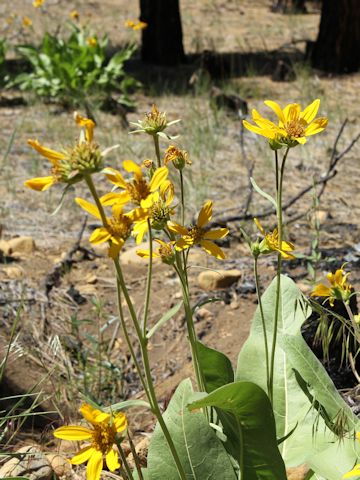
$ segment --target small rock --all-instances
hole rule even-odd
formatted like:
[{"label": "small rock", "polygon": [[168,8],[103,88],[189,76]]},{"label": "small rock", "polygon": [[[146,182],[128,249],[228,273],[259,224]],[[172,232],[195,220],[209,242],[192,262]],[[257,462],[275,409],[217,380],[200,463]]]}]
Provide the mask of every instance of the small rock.
[{"label": "small rock", "polygon": [[4,256],[8,256],[12,254],[10,247],[9,242],[4,240],[0,240],[0,251]]},{"label": "small rock", "polygon": [[319,221],[321,224],[325,222],[324,221],[330,218],[329,213],[329,212],[323,210],[319,210],[317,213],[317,217]]},{"label": "small rock", "polygon": [[24,276],[24,272],[22,268],[20,266],[16,265],[12,265],[4,267],[3,266],[2,270],[6,275],[9,279],[19,279],[23,277]]},{"label": "small rock", "polygon": [[26,254],[26,255],[30,254],[34,252],[36,248],[35,242],[33,238],[28,236],[22,236],[11,239],[7,242],[9,246],[10,250],[12,254],[20,254],[18,255]]},{"label": "small rock", "polygon": [[202,307],[197,310],[196,315],[200,320],[209,320],[213,318],[213,313],[207,309],[203,307]]},{"label": "small rock", "polygon": [[63,456],[57,453],[54,454],[50,453],[45,455],[50,464],[51,467],[55,474],[59,477],[66,476],[64,475],[69,475],[72,469],[71,463]]},{"label": "small rock", "polygon": [[286,471],[288,480],[305,480],[310,469],[307,465],[300,465],[302,466],[288,468]]},{"label": "small rock", "polygon": [[13,457],[2,466],[0,470],[0,478],[9,477],[25,477],[29,480],[50,480],[52,476],[53,471],[48,460],[38,447],[30,445],[21,448],[15,453],[24,455],[17,457]]},{"label": "small rock", "polygon": [[140,244],[133,247],[131,247],[125,251],[121,252],[120,255],[121,263],[124,265],[134,264],[138,265],[142,265],[145,267],[147,266],[148,262],[147,260],[139,256],[136,252],[140,249],[144,249],[148,250],[150,245],[146,242]]},{"label": "small rock", "polygon": [[222,289],[226,288],[230,286],[234,283],[238,281],[242,274],[240,270],[233,269],[231,270],[221,270],[213,271],[209,270],[201,272],[198,277],[198,283],[201,288],[205,290],[209,290]]}]

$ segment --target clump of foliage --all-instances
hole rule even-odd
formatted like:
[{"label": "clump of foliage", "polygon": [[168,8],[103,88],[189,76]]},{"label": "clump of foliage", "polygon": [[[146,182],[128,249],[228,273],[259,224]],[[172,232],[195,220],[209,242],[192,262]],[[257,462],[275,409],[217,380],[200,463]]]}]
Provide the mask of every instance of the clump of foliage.
[{"label": "clump of foliage", "polygon": [[23,90],[34,92],[38,96],[50,100],[54,100],[68,106],[76,106],[89,107],[89,104],[100,106],[114,94],[118,102],[124,105],[131,106],[130,94],[140,84],[123,70],[125,62],[130,59],[135,49],[134,45],[126,46],[116,53],[109,59],[106,53],[109,42],[108,37],[99,38],[88,31],[75,25],[71,24],[71,35],[65,39],[48,33],[44,35],[40,46],[22,45],[17,48],[18,53],[29,62],[31,67],[29,72],[19,74],[13,83]]},{"label": "clump of foliage", "polygon": [[0,39],[0,86],[2,86],[5,84],[6,80],[5,60],[6,50],[6,44],[5,39]]}]

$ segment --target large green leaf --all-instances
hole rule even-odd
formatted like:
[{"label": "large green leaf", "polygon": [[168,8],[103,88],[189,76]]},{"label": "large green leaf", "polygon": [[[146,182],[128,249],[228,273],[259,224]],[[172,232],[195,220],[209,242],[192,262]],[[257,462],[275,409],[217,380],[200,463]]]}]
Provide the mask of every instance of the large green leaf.
[{"label": "large green leaf", "polygon": [[220,387],[234,381],[234,372],[230,361],[225,354],[209,347],[198,341],[197,346],[201,368],[204,376],[206,393],[210,393]]},{"label": "large green leaf", "polygon": [[[175,445],[186,474],[189,480],[237,480],[231,461],[222,444],[209,424],[202,412],[190,412],[187,407],[193,394],[191,383],[188,378],[180,384],[170,402],[164,416],[165,421]],[[175,464],[161,429],[157,424],[149,446],[148,459],[148,480],[178,480],[178,475]]]},{"label": "large green leaf", "polygon": [[192,403],[188,408],[192,409],[210,407],[216,407],[233,415],[233,421],[239,432],[240,441],[238,445],[238,452],[237,459],[243,466],[243,479],[248,480],[286,480],[285,466],[280,454],[277,444],[274,416],[270,402],[265,392],[252,382],[236,382],[219,388],[203,398]]},{"label": "large green leaf", "polygon": [[[299,290],[291,279],[282,275],[281,280],[280,305],[280,315],[278,327],[278,343],[275,358],[274,391],[274,411],[278,438],[283,438],[295,428],[294,432],[280,444],[280,450],[287,466],[297,466],[304,463],[315,454],[329,447],[334,440],[334,435],[326,426],[316,409],[312,407],[307,396],[300,387],[295,374],[295,369],[309,385],[315,399],[324,404],[325,409],[333,421],[341,408],[352,416],[342,399],[338,395],[330,379],[307,345],[301,338],[300,327],[310,313],[310,308]],[[236,379],[252,381],[266,390],[265,359],[260,310],[256,310],[250,334],[239,355]],[[272,341],[274,318],[276,291],[276,279],[270,285],[262,297],[263,308],[268,336],[269,346]]]}]

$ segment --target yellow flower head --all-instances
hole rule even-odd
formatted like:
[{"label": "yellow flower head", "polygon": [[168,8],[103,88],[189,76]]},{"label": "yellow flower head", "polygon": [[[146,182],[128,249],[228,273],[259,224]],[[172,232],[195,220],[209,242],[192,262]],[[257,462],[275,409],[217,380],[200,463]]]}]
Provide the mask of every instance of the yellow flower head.
[{"label": "yellow flower head", "polygon": [[103,457],[105,456],[106,463],[109,470],[113,472],[120,467],[117,450],[113,448],[116,441],[117,435],[125,431],[127,427],[127,420],[125,414],[121,412],[115,415],[111,415],[94,408],[88,404],[84,404],[80,409],[80,413],[91,426],[91,428],[80,426],[66,426],[56,429],[53,434],[57,438],[70,441],[87,441],[90,443],[84,447],[69,461],[74,465],[81,464],[87,462],[87,480],[99,480],[101,472],[103,468]]},{"label": "yellow flower head", "polygon": [[260,243],[258,247],[258,254],[267,254],[271,253],[275,251],[281,254],[284,259],[292,259],[297,258],[289,252],[294,251],[294,246],[291,242],[282,241],[281,248],[279,244],[279,237],[277,227],[271,232],[266,233],[264,229],[257,218],[254,218],[254,221],[259,230],[264,237]]},{"label": "yellow flower head", "polygon": [[290,147],[294,147],[300,144],[306,144],[307,137],[322,132],[326,127],[329,119],[321,117],[315,118],[320,105],[320,100],[318,98],[302,111],[300,104],[289,104],[283,109],[276,102],[268,100],[263,102],[274,111],[278,118],[278,125],[269,120],[264,118],[254,109],[252,113],[253,120],[256,126],[244,120],[243,124],[245,128],[269,139],[270,146],[275,149],[282,148],[283,146]]},{"label": "yellow flower head", "polygon": [[212,240],[221,239],[228,235],[229,231],[227,228],[223,228],[211,230],[206,230],[204,227],[208,224],[212,217],[212,211],[213,201],[207,201],[200,210],[196,225],[187,228],[175,222],[169,222],[168,227],[171,231],[181,235],[180,239],[176,241],[175,246],[176,250],[183,250],[191,247],[197,244],[201,246],[207,253],[219,259],[224,259],[225,255],[221,248],[216,245]]},{"label": "yellow flower head", "polygon": [[44,4],[45,0],[34,0],[33,2],[33,6],[36,8],[38,8],[42,6]]},{"label": "yellow flower head", "polygon": [[165,153],[164,162],[165,165],[168,165],[168,163],[172,162],[175,168],[179,170],[181,170],[185,167],[186,163],[187,165],[191,165],[192,163],[190,159],[187,151],[178,149],[176,146],[170,145],[167,149]]},{"label": "yellow flower head", "polygon": [[29,17],[25,16],[22,19],[22,26],[26,28],[31,27],[33,23],[31,19]]},{"label": "yellow flower head", "polygon": [[131,20],[127,20],[125,23],[125,27],[128,28],[129,28],[135,31],[140,30],[147,28],[148,24],[145,22],[141,21],[135,22]]},{"label": "yellow flower head", "polygon": [[86,41],[88,45],[92,47],[96,47],[98,43],[96,37],[88,37]]},{"label": "yellow flower head", "polygon": [[[162,262],[166,264],[171,265],[175,262],[175,258],[174,243],[176,242],[165,242],[159,239],[154,240],[160,245],[156,250],[152,252],[152,258],[160,258]],[[135,253],[143,258],[150,258],[150,250],[140,249]]]},{"label": "yellow flower head", "polygon": [[[112,216],[106,218],[106,225],[95,229],[88,240],[94,244],[100,244],[106,242],[110,242],[110,246],[108,254],[112,258],[116,258],[128,237],[130,237],[132,225],[135,220],[140,220],[146,215],[146,211],[139,208],[123,214],[123,209],[121,205],[113,205],[112,210]],[[81,198],[76,198],[75,201],[81,208],[98,219],[102,220],[100,213],[97,207],[91,203]],[[102,202],[103,197],[99,200]]]},{"label": "yellow flower head", "polygon": [[145,209],[147,215],[142,219],[134,223],[133,234],[136,238],[136,243],[140,244],[149,228],[149,222],[152,228],[159,231],[164,229],[170,219],[170,216],[175,213],[174,208],[170,206],[174,198],[174,188],[172,183],[167,180],[161,185],[159,190],[148,196],[146,200],[141,200],[141,207]]},{"label": "yellow flower head", "polygon": [[167,120],[165,112],[160,112],[154,103],[150,112],[146,113],[144,119],[137,122],[130,122],[134,125],[139,128],[129,133],[137,133],[144,132],[150,135],[154,136],[160,134],[168,127],[180,121],[179,119],[169,122]]},{"label": "yellow flower head", "polygon": [[344,273],[343,267],[337,270],[336,270],[335,274],[331,273],[327,273],[327,278],[329,282],[330,286],[324,284],[320,284],[315,287],[310,296],[321,297],[327,297],[331,306],[333,306],[336,299],[341,301],[348,302],[351,296],[352,292],[352,286],[347,280],[350,273]]},{"label": "yellow flower head", "polygon": [[79,20],[79,12],[76,10],[72,10],[69,14],[70,17],[75,20]]},{"label": "yellow flower head", "polygon": [[51,175],[46,177],[33,178],[23,182],[25,186],[38,191],[45,191],[57,182],[71,184],[81,181],[85,174],[90,174],[98,171],[102,168],[103,158],[109,150],[101,152],[98,145],[93,142],[93,132],[95,125],[93,121],[82,116],[75,112],[74,118],[76,123],[81,129],[79,140],[74,147],[72,147],[58,151],[53,150],[40,144],[38,140],[32,139],[28,139],[28,144],[41,155],[49,160],[52,166]]},{"label": "yellow flower head", "polygon": [[143,202],[149,198],[159,188],[169,184],[167,178],[169,173],[167,167],[162,167],[155,170],[149,181],[147,179],[144,175],[141,167],[131,160],[125,160],[123,163],[123,167],[126,172],[133,174],[133,179],[128,181],[124,179],[123,175],[118,171],[112,168],[107,168],[103,170],[108,180],[113,184],[123,190],[121,193],[112,192],[104,196],[104,205],[111,205],[115,204],[124,205],[129,202],[130,202],[138,206],[143,206]]}]

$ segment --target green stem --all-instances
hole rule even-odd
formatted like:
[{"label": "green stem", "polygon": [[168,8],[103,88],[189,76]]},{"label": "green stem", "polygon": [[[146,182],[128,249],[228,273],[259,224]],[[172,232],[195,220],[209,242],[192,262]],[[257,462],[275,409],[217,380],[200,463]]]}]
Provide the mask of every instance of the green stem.
[{"label": "green stem", "polygon": [[[147,349],[147,339],[143,334],[132,302],[125,283],[118,256],[114,261],[117,279],[118,292],[122,291],[124,295],[135,330],[139,341],[146,382],[144,380],[138,363],[128,335],[126,337],[130,351],[137,369],[141,381],[143,385],[153,412],[157,419],[165,437],[177,468],[180,480],[186,480],[186,475],[181,463],[174,444],[163,418],[158,404],[152,378]],[[85,179],[91,193],[98,208],[104,227],[108,226],[104,210],[102,206],[94,184],[93,183],[91,176],[86,176]],[[121,298],[120,293],[118,293],[119,313],[122,318],[122,324],[126,326],[122,313]]]},{"label": "green stem", "polygon": [[159,169],[161,166],[160,148],[159,143],[159,138],[157,134],[154,134],[153,137],[155,149],[156,156],[157,160],[157,165]]},{"label": "green stem", "polygon": [[[281,281],[282,259],[281,253],[278,253],[277,272],[276,297],[274,320],[274,325],[272,342],[271,353],[270,368],[269,387],[270,385],[269,397],[273,405],[273,393],[274,375],[275,357],[277,338],[279,320],[280,300]],[[282,213],[282,193],[284,170],[286,159],[288,155],[289,149],[288,147],[283,157],[281,167],[279,172],[279,164],[277,150],[275,150],[276,176],[277,211],[278,235],[278,245],[280,249],[282,245],[283,230]]]},{"label": "green stem", "polygon": [[129,429],[127,429],[127,434],[131,451],[132,453],[136,469],[138,474],[139,480],[144,480],[141,468],[141,466],[139,463],[139,459],[136,450],[129,432]]},{"label": "green stem", "polygon": [[92,195],[97,207],[101,217],[102,223],[105,228],[108,224],[104,209],[101,203],[91,176],[92,175],[85,175],[84,178]]},{"label": "green stem", "polygon": [[197,345],[197,337],[194,324],[193,318],[193,314],[190,302],[189,292],[187,283],[186,278],[182,273],[183,272],[179,269],[179,265],[174,267],[179,278],[181,283],[183,298],[185,314],[186,321],[189,341],[191,350],[193,363],[198,387],[200,391],[205,391],[205,384],[203,375],[199,359],[199,355]]},{"label": "green stem", "polygon": [[122,463],[124,465],[127,476],[129,480],[134,480],[131,470],[129,466],[124,452],[121,446],[121,442],[117,440],[116,439],[116,444],[118,448]]},{"label": "green stem", "polygon": [[182,170],[179,170],[180,178],[180,182],[181,200],[181,224],[184,225],[185,219],[185,209],[184,190],[184,183]]},{"label": "green stem", "polygon": [[147,349],[147,338],[143,336],[135,311],[126,286],[118,258],[114,260],[117,273],[117,278],[120,286],[125,298],[136,332],[139,341],[147,387],[148,397],[152,410],[156,417],[165,437],[177,468],[179,476],[182,480],[186,480],[186,476],[171,436],[163,419],[158,403],[157,399],[151,374],[151,370],[149,360]]},{"label": "green stem", "polygon": [[270,394],[271,389],[270,389],[269,366],[269,357],[268,342],[267,335],[265,318],[264,314],[262,301],[260,289],[260,283],[258,271],[258,259],[256,256],[254,259],[254,273],[256,288],[257,295],[261,318],[263,333],[265,351],[266,371],[266,377],[267,387],[269,398]]},{"label": "green stem", "polygon": [[148,217],[147,224],[148,222],[149,242],[149,260],[147,277],[146,288],[145,301],[144,306],[143,329],[143,336],[146,337],[147,331],[147,323],[149,311],[150,298],[151,290],[152,272],[153,258],[152,232],[151,223]]}]

